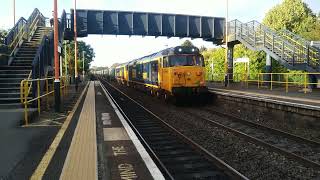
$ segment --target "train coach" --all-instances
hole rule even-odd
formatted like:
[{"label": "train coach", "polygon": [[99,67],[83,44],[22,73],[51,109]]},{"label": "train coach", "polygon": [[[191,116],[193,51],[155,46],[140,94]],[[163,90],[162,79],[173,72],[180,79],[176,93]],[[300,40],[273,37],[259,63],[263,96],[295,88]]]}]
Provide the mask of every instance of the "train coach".
[{"label": "train coach", "polygon": [[115,77],[118,82],[125,85],[135,87],[142,87],[148,91],[153,95],[156,95],[167,100],[172,97],[178,97],[202,95],[208,92],[205,82],[205,72],[203,56],[199,53],[199,49],[195,47],[190,47],[178,46],[171,48],[165,49],[159,52],[133,60],[129,62],[118,65],[115,69]]}]

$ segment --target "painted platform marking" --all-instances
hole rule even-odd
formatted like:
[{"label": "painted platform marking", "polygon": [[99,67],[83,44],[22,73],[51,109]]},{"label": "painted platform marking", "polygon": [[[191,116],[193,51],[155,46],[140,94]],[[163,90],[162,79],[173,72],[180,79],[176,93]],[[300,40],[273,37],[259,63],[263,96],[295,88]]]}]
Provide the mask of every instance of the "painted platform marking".
[{"label": "painted platform marking", "polygon": [[123,128],[103,128],[104,137],[104,141],[115,141],[126,140],[130,140],[130,139],[125,129]]},{"label": "painted platform marking", "polygon": [[[134,166],[132,164],[128,163],[119,163],[117,167],[119,172],[120,178],[126,180],[130,180],[138,178],[138,177],[134,169]],[[128,154],[128,153],[125,146],[121,145],[114,145],[116,146],[112,146],[113,156],[116,157],[123,156],[127,156]]]},{"label": "painted platform marking", "polygon": [[111,125],[112,123],[111,118],[109,113],[101,113],[101,119],[103,123],[103,125]]},{"label": "painted platform marking", "polygon": [[128,155],[126,151],[124,146],[112,146],[113,154],[115,156],[124,155]]},{"label": "painted platform marking", "polygon": [[[124,128],[103,128],[104,136],[104,141],[108,141],[131,140],[137,151],[140,155],[142,159],[147,167],[152,177],[156,180],[165,180],[161,172],[155,164],[141,143],[138,138],[125,120],[116,106],[112,101],[110,97],[104,88],[100,83],[101,88],[108,99],[111,105],[116,113]],[[138,175],[137,175],[133,165],[129,163],[121,161],[117,166],[121,180],[131,180],[138,179]],[[112,146],[113,155],[115,158],[119,158],[122,156],[128,156],[127,147],[118,144]],[[106,118],[109,115],[105,115]],[[125,100],[121,99],[123,101]],[[103,117],[103,112],[102,115]]]},{"label": "painted platform marking", "polygon": [[132,164],[125,163],[123,164],[119,164],[118,167],[118,171],[119,169],[121,179],[126,180],[138,179],[137,178],[139,177],[135,174],[137,173],[135,172]]}]

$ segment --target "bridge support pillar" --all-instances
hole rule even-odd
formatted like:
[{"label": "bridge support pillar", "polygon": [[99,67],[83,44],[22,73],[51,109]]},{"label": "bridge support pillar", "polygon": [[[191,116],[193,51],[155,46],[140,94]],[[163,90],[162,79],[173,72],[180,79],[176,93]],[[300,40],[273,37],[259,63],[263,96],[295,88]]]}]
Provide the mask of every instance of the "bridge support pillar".
[{"label": "bridge support pillar", "polygon": [[313,89],[317,87],[317,84],[320,79],[320,75],[311,74],[307,75],[309,76],[309,83],[313,83],[311,84],[309,84],[308,88],[311,89]]},{"label": "bridge support pillar", "polygon": [[[272,73],[272,60],[270,55],[268,54],[266,54],[266,61],[265,72],[268,73]],[[269,81],[271,81],[271,74],[267,74],[265,75],[264,76],[264,81],[268,81],[265,83],[266,86],[270,86],[271,83]]]},{"label": "bridge support pillar", "polygon": [[229,85],[228,84],[233,82],[233,61],[234,49],[234,45],[228,45],[227,58],[227,73],[225,77],[225,86]]}]

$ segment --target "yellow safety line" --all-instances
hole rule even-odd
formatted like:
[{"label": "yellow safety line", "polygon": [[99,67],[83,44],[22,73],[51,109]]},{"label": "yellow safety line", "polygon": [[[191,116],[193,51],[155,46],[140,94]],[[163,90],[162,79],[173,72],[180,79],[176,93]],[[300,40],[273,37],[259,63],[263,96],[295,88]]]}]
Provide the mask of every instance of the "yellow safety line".
[{"label": "yellow safety line", "polygon": [[89,83],[88,82],[86,86],[83,90],[81,95],[77,101],[75,105],[70,113],[67,117],[65,121],[60,129],[52,143],[43,157],[41,161],[34,172],[33,173],[30,179],[33,180],[43,179],[42,178],[46,170],[49,165],[51,160],[54,155],[55,152],[61,141],[64,134],[67,129],[74,114],[79,105],[82,98],[86,89],[87,89]]}]

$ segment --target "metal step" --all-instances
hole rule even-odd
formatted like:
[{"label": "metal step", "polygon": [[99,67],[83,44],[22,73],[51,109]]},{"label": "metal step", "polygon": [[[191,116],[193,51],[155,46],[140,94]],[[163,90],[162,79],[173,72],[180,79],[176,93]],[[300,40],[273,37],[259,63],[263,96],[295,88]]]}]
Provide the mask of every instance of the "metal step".
[{"label": "metal step", "polygon": [[19,70],[5,69],[4,70],[0,70],[0,75],[7,74],[7,75],[14,74],[20,74],[18,75],[23,74],[30,74],[30,70],[24,70],[26,69]]},{"label": "metal step", "polygon": [[14,57],[34,57],[36,52],[34,53],[16,53],[18,54]]},{"label": "metal step", "polygon": [[0,93],[20,93],[20,87],[13,88],[13,87],[8,88],[2,87],[0,87]]},{"label": "metal step", "polygon": [[[5,104],[20,103],[21,102],[20,97],[18,98],[0,98],[0,104]],[[26,98],[29,99],[31,99],[31,97]]]},{"label": "metal step", "polygon": [[32,61],[27,62],[29,61],[20,61],[22,62],[19,61],[15,61],[14,63],[13,61],[11,65],[14,66],[31,66],[32,65]]},{"label": "metal step", "polygon": [[0,66],[0,71],[3,70],[12,70],[10,71],[19,70],[31,70],[32,68],[32,66]]},{"label": "metal step", "polygon": [[0,109],[19,109],[23,107],[21,103],[12,103],[8,104],[0,104]]},{"label": "metal step", "polygon": [[33,47],[21,46],[19,49],[20,52],[21,50],[23,51],[27,50],[25,51],[37,51],[38,47]]},{"label": "metal step", "polygon": [[1,93],[0,91],[0,98],[20,98],[20,92],[3,92]]},{"label": "metal step", "polygon": [[32,60],[34,59],[34,55],[33,57],[31,56],[22,57],[20,56],[21,57],[16,57],[13,59],[18,60],[29,60],[27,59]]},{"label": "metal step", "polygon": [[28,77],[30,75],[28,74],[0,74],[0,78],[23,78],[23,79]]},{"label": "metal step", "polygon": [[17,83],[17,82],[13,83],[0,83],[0,87],[3,88],[20,88],[20,82]]},{"label": "metal step", "polygon": [[24,63],[32,63],[33,59],[34,58],[30,59],[29,58],[27,59],[14,59],[13,62]]},{"label": "metal step", "polygon": [[0,83],[19,83],[25,78],[0,78]]},{"label": "metal step", "polygon": [[38,51],[37,50],[33,49],[22,49],[20,48],[17,54],[34,54]]}]

